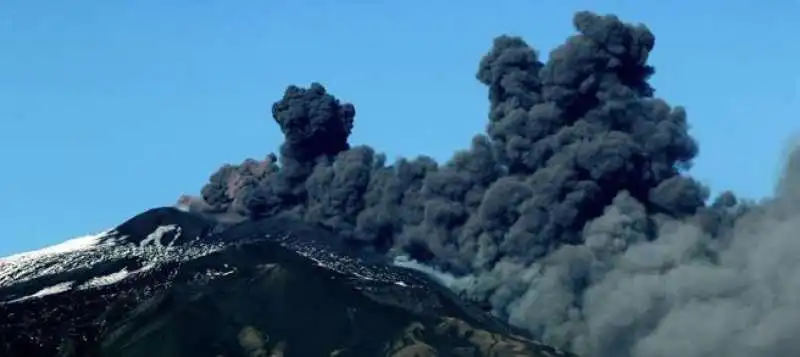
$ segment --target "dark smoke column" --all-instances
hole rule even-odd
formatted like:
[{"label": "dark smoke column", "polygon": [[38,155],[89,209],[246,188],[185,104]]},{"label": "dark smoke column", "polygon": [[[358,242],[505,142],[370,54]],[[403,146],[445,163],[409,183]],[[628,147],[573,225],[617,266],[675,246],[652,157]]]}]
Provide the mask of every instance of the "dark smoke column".
[{"label": "dark smoke column", "polygon": [[270,154],[262,161],[249,159],[240,165],[225,165],[210,177],[209,183],[201,190],[204,204],[216,212],[225,212],[248,217],[270,215],[302,208],[306,195],[305,182],[318,162],[331,160],[339,153],[349,149],[348,138],[353,127],[355,108],[351,103],[341,103],[319,83],[313,83],[308,89],[292,86],[287,87],[282,99],[273,104],[272,116],[286,138],[280,148],[280,157]]},{"label": "dark smoke column", "polygon": [[342,104],[333,96],[327,93],[326,89],[320,83],[313,83],[307,90],[293,85],[287,88],[282,99],[272,105],[272,115],[286,138],[281,148],[282,162],[287,159],[300,164],[312,164],[315,159],[322,156],[331,157],[342,151],[349,149],[348,138],[352,130],[355,116],[355,107],[349,103]]},{"label": "dark smoke column", "polygon": [[313,83],[307,90],[293,85],[287,88],[282,99],[273,104],[272,115],[283,133],[285,138],[280,150],[281,175],[279,180],[271,182],[260,190],[248,206],[256,211],[264,199],[269,200],[271,195],[277,195],[282,202],[283,210],[296,206],[305,206],[306,194],[305,182],[313,170],[315,165],[322,160],[330,161],[339,153],[349,149],[348,139],[353,127],[355,112],[354,105],[347,103],[342,104],[319,83]]},{"label": "dark smoke column", "polygon": [[702,205],[707,193],[703,187],[680,173],[680,169],[688,166],[697,153],[697,145],[689,134],[685,111],[653,97],[654,91],[648,82],[655,69],[646,62],[655,45],[655,37],[646,26],[626,24],[613,15],[603,16],[588,12],[577,12],[572,20],[577,33],[551,52],[545,64],[539,62],[535,51],[520,38],[503,36],[495,40],[492,48],[480,63],[477,78],[489,87],[490,111],[487,133],[492,140],[498,159],[505,164],[512,179],[499,180],[487,190],[477,215],[470,218],[468,228],[459,240],[462,246],[461,256],[478,257],[483,261],[492,262],[516,256],[530,262],[548,254],[562,245],[582,244],[582,229],[620,194],[626,192],[650,209],[680,216],[691,215]]}]

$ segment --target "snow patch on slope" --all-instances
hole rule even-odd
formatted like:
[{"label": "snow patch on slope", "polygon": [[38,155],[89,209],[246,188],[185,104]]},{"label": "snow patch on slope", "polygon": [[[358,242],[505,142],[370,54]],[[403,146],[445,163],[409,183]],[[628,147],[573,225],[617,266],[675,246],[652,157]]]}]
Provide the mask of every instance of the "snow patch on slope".
[{"label": "snow patch on slope", "polygon": [[95,276],[78,287],[59,285],[58,289],[89,289],[114,284],[133,276],[147,271],[162,263],[173,261],[183,261],[212,253],[222,247],[221,243],[201,243],[198,236],[188,240],[192,244],[180,244],[176,243],[183,235],[181,227],[176,225],[163,225],[156,228],[141,240],[122,234],[115,229],[109,230],[96,234],[71,239],[62,243],[37,250],[0,258],[0,288],[43,277],[95,266],[99,263],[132,258],[141,263],[141,268],[134,270],[124,269],[113,273],[109,272]]},{"label": "snow patch on slope", "polygon": [[37,250],[20,253],[5,257],[0,258],[0,266],[5,264],[19,262],[23,260],[30,260],[37,259],[42,257],[80,251],[94,248],[99,244],[102,238],[112,232],[112,230],[107,230],[100,233],[83,236],[71,239],[55,245],[45,247]]},{"label": "snow patch on slope", "polygon": [[[142,247],[150,245],[153,245],[159,248],[169,248],[182,233],[180,227],[176,225],[164,225],[158,227],[145,238],[141,241],[140,246]],[[173,239],[168,242],[164,245],[163,239],[166,234],[171,232],[175,232]]]},{"label": "snow patch on slope", "polygon": [[64,282],[55,285],[44,288],[40,290],[33,294],[17,299],[10,301],[12,302],[16,302],[34,298],[42,297],[48,295],[52,295],[68,291],[72,288],[73,282]]},{"label": "snow patch on slope", "polygon": [[111,274],[93,278],[88,281],[81,286],[80,289],[84,289],[94,287],[104,286],[113,284],[123,280],[131,274],[139,271],[129,272],[126,268],[119,271]]}]

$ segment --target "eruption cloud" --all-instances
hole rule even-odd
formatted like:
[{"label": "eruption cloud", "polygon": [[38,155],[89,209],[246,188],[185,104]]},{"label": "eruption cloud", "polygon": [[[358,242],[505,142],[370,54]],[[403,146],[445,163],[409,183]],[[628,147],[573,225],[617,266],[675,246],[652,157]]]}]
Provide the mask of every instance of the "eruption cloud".
[{"label": "eruption cloud", "polygon": [[355,106],[339,101],[317,82],[306,88],[290,86],[271,111],[285,138],[279,154],[222,167],[202,190],[202,197],[182,197],[182,207],[230,222],[285,214],[329,229],[347,241],[368,250],[384,253],[407,266],[423,266],[451,288],[546,342],[587,356],[672,357],[773,357],[794,356],[800,348],[800,231],[800,149],[792,150],[774,197],[761,203],[741,202],[729,191],[706,204],[710,191],[686,174],[699,147],[688,133],[687,111],[656,97],[648,81],[655,71],[647,62],[656,38],[646,26],[627,24],[615,17],[579,11],[572,20],[577,31],[543,61],[522,38],[500,35],[480,62],[476,78],[488,87],[490,108],[485,134],[474,136],[469,147],[441,165],[428,156],[391,163],[369,146],[348,146],[355,115]]}]

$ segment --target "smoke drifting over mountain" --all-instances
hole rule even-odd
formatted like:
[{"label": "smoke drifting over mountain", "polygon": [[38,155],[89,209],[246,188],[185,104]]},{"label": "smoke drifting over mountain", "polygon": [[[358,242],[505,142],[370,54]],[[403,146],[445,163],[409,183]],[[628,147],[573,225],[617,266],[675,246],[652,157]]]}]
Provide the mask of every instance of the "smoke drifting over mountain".
[{"label": "smoke drifting over mountain", "polygon": [[773,199],[760,203],[740,203],[732,193],[725,193],[706,206],[709,190],[686,174],[699,146],[688,133],[687,112],[656,97],[648,81],[655,69],[646,63],[656,38],[645,26],[622,23],[617,17],[580,12],[572,19],[578,33],[550,53],[545,63],[521,37],[499,36],[478,66],[477,79],[489,88],[490,112],[485,134],[473,137],[470,146],[442,165],[427,156],[388,164],[384,156],[368,146],[349,147],[348,140],[355,118],[355,106],[339,101],[316,82],[308,88],[290,86],[271,111],[285,137],[279,154],[222,167],[202,190],[202,197],[183,197],[188,208],[229,221],[287,214],[329,228],[347,240],[394,257],[408,257],[445,272],[452,288],[490,308],[492,312],[552,343],[587,356],[609,357],[790,356],[800,349],[800,241],[800,150],[793,151]]}]

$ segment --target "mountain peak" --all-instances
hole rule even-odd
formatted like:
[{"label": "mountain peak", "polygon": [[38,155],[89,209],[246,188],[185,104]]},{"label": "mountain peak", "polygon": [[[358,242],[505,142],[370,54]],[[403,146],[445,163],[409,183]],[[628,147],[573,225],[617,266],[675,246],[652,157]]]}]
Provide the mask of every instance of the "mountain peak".
[{"label": "mountain peak", "polygon": [[149,210],[101,234],[72,240],[56,246],[7,258],[0,272],[0,314],[7,317],[0,324],[0,346],[3,356],[221,356],[356,356],[527,356],[566,355],[557,349],[534,342],[517,331],[459,298],[422,272],[390,265],[387,259],[351,249],[329,231],[286,218],[270,218],[223,227],[199,215],[168,207]]}]

